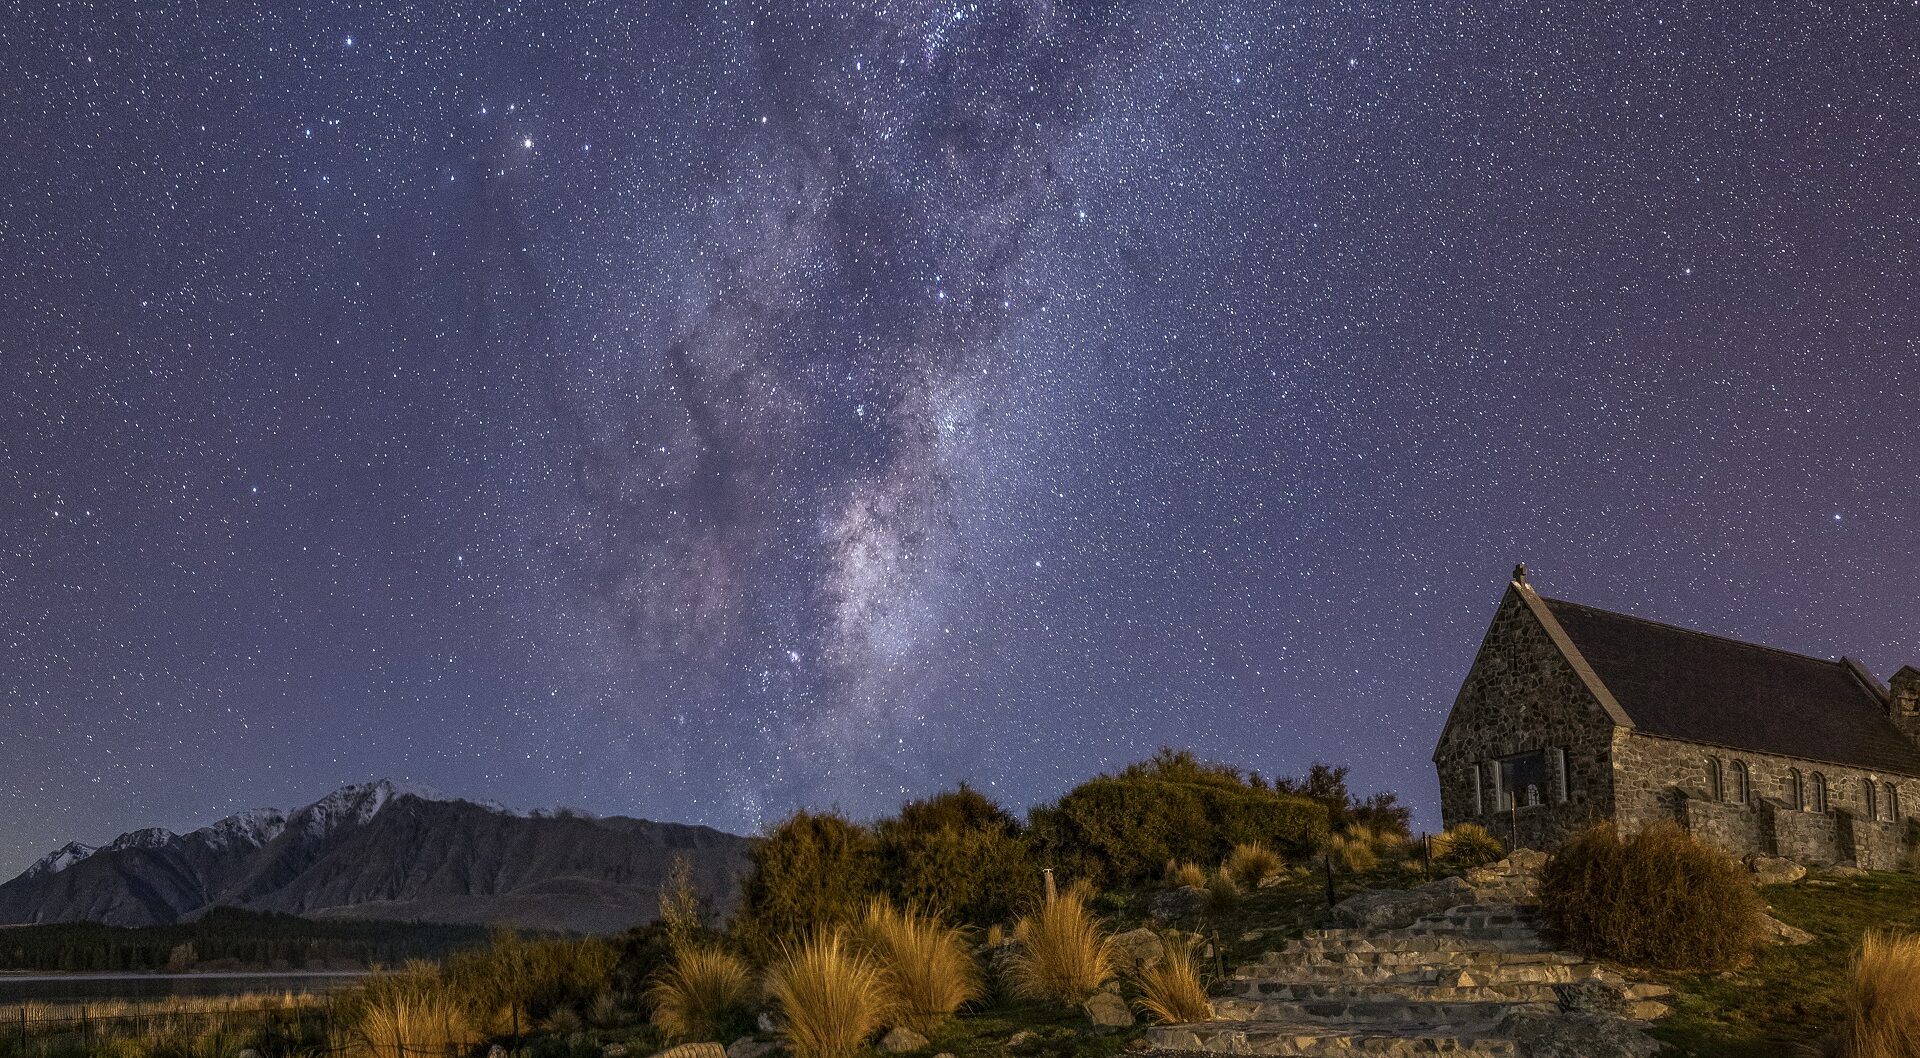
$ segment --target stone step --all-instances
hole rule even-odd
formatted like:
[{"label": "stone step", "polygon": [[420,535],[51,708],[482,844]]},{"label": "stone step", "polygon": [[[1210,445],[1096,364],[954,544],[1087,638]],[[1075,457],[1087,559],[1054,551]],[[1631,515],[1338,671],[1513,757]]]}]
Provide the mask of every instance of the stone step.
[{"label": "stone step", "polygon": [[1554,982],[1516,981],[1497,983],[1393,982],[1353,983],[1341,982],[1284,982],[1260,981],[1235,990],[1223,991],[1216,1005],[1224,1001],[1313,1000],[1360,1000],[1394,998],[1426,1002],[1501,1001],[1520,1003],[1558,1003]]},{"label": "stone step", "polygon": [[1484,1056],[1488,1058],[1518,1058],[1517,1045],[1490,1026],[1411,1025],[1387,1029],[1352,1026],[1258,1022],[1217,1021],[1150,1028],[1146,1038],[1150,1048],[1171,1051],[1202,1051],[1227,1054],[1291,1056],[1298,1058],[1351,1058],[1355,1056],[1398,1058],[1438,1054]]},{"label": "stone step", "polygon": [[1554,950],[1537,945],[1492,947],[1477,944],[1469,946],[1437,945],[1415,949],[1335,951],[1286,951],[1270,953],[1242,970],[1246,975],[1272,978],[1289,972],[1318,969],[1344,969],[1446,967],[1467,968],[1545,964],[1569,965],[1583,961],[1578,955]]},{"label": "stone step", "polygon": [[[1223,988],[1237,994],[1258,995],[1259,989],[1296,984],[1349,983],[1357,985],[1398,984],[1422,984],[1469,987],[1523,983],[1567,983],[1585,979],[1603,971],[1600,966],[1560,953],[1498,957],[1459,957],[1459,961],[1446,964],[1313,964],[1294,966],[1257,965],[1241,969]],[[1549,961],[1535,961],[1545,956]]]},{"label": "stone step", "polygon": [[1416,928],[1300,938],[1287,944],[1278,954],[1310,954],[1328,952],[1385,951],[1420,952],[1451,951],[1482,951],[1493,952],[1550,950],[1551,946],[1538,931],[1517,927],[1470,931]]},{"label": "stone step", "polygon": [[1303,999],[1270,999],[1228,998],[1214,1001],[1215,1018],[1232,1021],[1295,1024],[1330,1024],[1390,1028],[1403,1025],[1424,1025],[1495,1024],[1521,1008],[1553,1013],[1559,1006],[1553,998],[1530,1002],[1482,999],[1442,1002],[1377,996]]}]

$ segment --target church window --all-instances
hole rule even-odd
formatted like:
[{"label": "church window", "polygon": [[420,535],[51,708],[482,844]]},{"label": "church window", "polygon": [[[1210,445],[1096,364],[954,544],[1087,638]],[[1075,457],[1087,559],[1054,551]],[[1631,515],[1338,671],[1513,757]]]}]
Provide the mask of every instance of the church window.
[{"label": "church window", "polygon": [[1815,772],[1812,776],[1812,792],[1810,810],[1819,813],[1827,812],[1827,782],[1823,773]]},{"label": "church window", "polygon": [[1505,796],[1501,807],[1533,807],[1544,803],[1544,795],[1549,786],[1547,754],[1543,749],[1501,759],[1497,762],[1498,788]]},{"label": "church window", "polygon": [[1480,765],[1476,762],[1472,768],[1472,779],[1473,811],[1475,815],[1484,814],[1484,808],[1481,773]]},{"label": "church window", "polygon": [[1896,784],[1888,782],[1885,786],[1888,816],[1890,820],[1897,822],[1901,819],[1899,799],[1899,790]]},{"label": "church window", "polygon": [[1565,749],[1556,747],[1552,752],[1554,760],[1558,801],[1565,804],[1569,799],[1569,779]]},{"label": "church window", "polygon": [[1744,761],[1735,760],[1731,766],[1731,798],[1734,803],[1743,804],[1748,803],[1750,796],[1750,778],[1748,766]]},{"label": "church window", "polygon": [[1869,777],[1862,783],[1867,818],[1876,820],[1880,818],[1876,783]]},{"label": "church window", "polygon": [[1788,784],[1788,802],[1795,811],[1802,811],[1806,809],[1805,793],[1801,773],[1797,768],[1789,769]]},{"label": "church window", "polygon": [[1717,802],[1725,800],[1723,777],[1721,763],[1719,757],[1710,756],[1706,757],[1708,795],[1710,800]]}]

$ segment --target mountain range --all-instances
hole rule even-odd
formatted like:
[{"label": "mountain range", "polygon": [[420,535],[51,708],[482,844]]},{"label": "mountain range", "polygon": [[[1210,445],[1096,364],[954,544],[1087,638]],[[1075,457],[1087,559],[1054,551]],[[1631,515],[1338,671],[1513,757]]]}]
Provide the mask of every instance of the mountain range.
[{"label": "mountain range", "polygon": [[747,858],[749,839],[701,826],[572,813],[526,814],[382,780],[342,787],[313,803],[287,812],[269,808],[244,812],[181,835],[159,828],[132,831],[101,847],[69,842],[0,887],[0,924],[91,921],[126,927],[184,922],[219,906],[316,917],[494,924],[589,933],[616,932],[657,918],[657,890],[676,855],[689,857],[697,890],[721,911],[730,906]]}]

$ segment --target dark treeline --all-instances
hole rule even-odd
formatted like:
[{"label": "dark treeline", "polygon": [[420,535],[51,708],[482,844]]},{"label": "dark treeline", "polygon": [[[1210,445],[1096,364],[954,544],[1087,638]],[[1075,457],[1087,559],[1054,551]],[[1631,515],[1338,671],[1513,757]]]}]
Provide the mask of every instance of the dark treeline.
[{"label": "dark treeline", "polygon": [[206,969],[254,970],[350,969],[399,964],[410,958],[438,958],[460,949],[484,945],[488,931],[481,926],[344,920],[318,921],[292,916],[218,908],[195,922],[143,928],[112,927],[94,923],[65,923],[0,928],[0,970],[55,972],[128,972]]}]

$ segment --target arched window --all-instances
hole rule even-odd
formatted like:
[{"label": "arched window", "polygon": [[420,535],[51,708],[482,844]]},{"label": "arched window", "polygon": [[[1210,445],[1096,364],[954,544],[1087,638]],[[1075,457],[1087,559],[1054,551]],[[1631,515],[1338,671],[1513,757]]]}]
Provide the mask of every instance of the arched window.
[{"label": "arched window", "polygon": [[1897,822],[1901,820],[1899,797],[1899,789],[1895,783],[1889,782],[1885,785],[1888,816],[1890,820]]},{"label": "arched window", "polygon": [[1790,806],[1797,811],[1802,811],[1806,809],[1805,795],[1801,772],[1796,768],[1791,768],[1789,772],[1787,793]]},{"label": "arched window", "polygon": [[1812,776],[1812,793],[1811,810],[1818,813],[1825,813],[1827,809],[1827,797],[1828,791],[1826,778],[1823,773],[1815,772]]},{"label": "arched window", "polygon": [[1721,762],[1718,757],[1710,756],[1706,758],[1707,770],[1708,792],[1709,799],[1717,802],[1725,800]]},{"label": "arched window", "polygon": [[1748,767],[1744,761],[1737,760],[1732,763],[1731,770],[1732,781],[1731,788],[1732,799],[1735,803],[1744,804],[1748,803],[1750,794],[1750,779]]},{"label": "arched window", "polygon": [[1869,777],[1862,784],[1867,818],[1875,820],[1880,818],[1876,783]]}]

